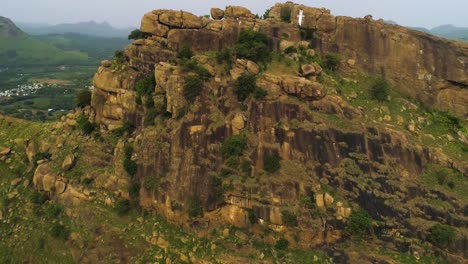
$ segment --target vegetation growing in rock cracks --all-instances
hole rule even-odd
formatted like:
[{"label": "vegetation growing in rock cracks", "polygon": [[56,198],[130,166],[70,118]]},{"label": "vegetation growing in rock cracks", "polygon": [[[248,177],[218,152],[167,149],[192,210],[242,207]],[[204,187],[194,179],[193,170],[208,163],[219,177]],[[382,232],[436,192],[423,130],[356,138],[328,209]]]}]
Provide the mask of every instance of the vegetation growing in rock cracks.
[{"label": "vegetation growing in rock cracks", "polygon": [[371,94],[374,99],[380,101],[387,101],[388,99],[389,94],[390,86],[386,80],[382,78],[378,78],[375,82],[373,86],[371,88]]},{"label": "vegetation growing in rock cracks", "polygon": [[280,159],[278,155],[276,154],[266,154],[263,161],[264,163],[264,169],[268,174],[272,174],[276,172],[280,169]]},{"label": "vegetation growing in rock cracks", "polygon": [[246,73],[242,73],[242,74],[234,83],[234,91],[237,96],[238,100],[242,102],[246,100],[252,93],[256,99],[260,100],[264,98],[267,94],[267,92],[263,89],[258,87],[256,83],[256,76],[252,74]]},{"label": "vegetation growing in rock cracks", "polygon": [[131,176],[135,176],[137,172],[138,167],[136,161],[135,161],[131,159],[133,152],[133,148],[130,144],[126,144],[124,148],[124,157],[123,166],[126,172]]},{"label": "vegetation growing in rock cracks", "polygon": [[95,129],[95,125],[89,121],[87,117],[82,114],[78,117],[77,122],[77,124],[80,129],[83,133],[85,135],[90,135]]},{"label": "vegetation growing in rock cracks", "polygon": [[154,91],[155,90],[156,82],[154,74],[151,74],[146,77],[139,79],[135,84],[135,89],[137,96],[141,97],[142,96],[147,96],[151,95]]},{"label": "vegetation growing in rock cracks", "polygon": [[287,226],[293,227],[298,225],[297,216],[293,213],[287,210],[283,210],[281,213],[282,215],[282,219],[283,223]]},{"label": "vegetation growing in rock cracks", "polygon": [[203,215],[203,209],[201,203],[200,198],[196,197],[191,197],[188,201],[188,215],[191,217],[202,217]]},{"label": "vegetation growing in rock cracks", "polygon": [[258,63],[265,64],[271,61],[271,53],[270,49],[268,45],[268,39],[266,35],[262,33],[252,30],[245,30],[241,32],[238,41],[235,48],[237,57],[250,60]]},{"label": "vegetation growing in rock cracks", "polygon": [[240,156],[242,153],[247,147],[247,140],[245,136],[241,135],[234,135],[224,141],[221,148],[222,153],[225,158],[234,157]]},{"label": "vegetation growing in rock cracks", "polygon": [[346,230],[350,235],[354,236],[359,237],[359,238],[364,236],[370,232],[372,225],[372,219],[368,212],[367,212],[363,210],[359,210],[352,213],[349,219],[348,224],[346,228]]},{"label": "vegetation growing in rock cracks", "polygon": [[143,39],[146,37],[146,34],[142,32],[138,29],[136,29],[132,31],[128,36],[128,40],[132,40]]},{"label": "vegetation growing in rock cracks", "polygon": [[336,71],[338,68],[340,60],[339,54],[329,53],[325,55],[324,64],[325,68],[331,71]]},{"label": "vegetation growing in rock cracks", "polygon": [[91,105],[91,101],[92,95],[91,91],[88,89],[83,89],[78,92],[76,96],[77,102],[77,107],[85,107]]},{"label": "vegetation growing in rock cracks", "polygon": [[184,46],[178,51],[177,56],[177,58],[182,59],[186,59],[186,60],[190,59],[193,55],[193,53],[189,46]]},{"label": "vegetation growing in rock cracks", "polygon": [[184,97],[187,101],[192,102],[200,95],[203,89],[203,84],[204,86],[203,80],[197,75],[190,75],[185,78],[183,89],[183,93]]}]

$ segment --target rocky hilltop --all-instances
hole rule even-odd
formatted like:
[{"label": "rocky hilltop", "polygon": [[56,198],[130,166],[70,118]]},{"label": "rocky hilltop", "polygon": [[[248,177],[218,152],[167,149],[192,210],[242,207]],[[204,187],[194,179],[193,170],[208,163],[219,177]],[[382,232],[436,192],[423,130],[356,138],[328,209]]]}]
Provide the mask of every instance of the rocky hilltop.
[{"label": "rocky hilltop", "polygon": [[[211,10],[211,18],[199,17],[185,11],[155,10],[143,15],[140,37],[109,61],[103,61],[95,76],[91,105],[62,117],[61,121],[44,129],[37,139],[11,140],[3,160],[11,159],[11,150],[23,150],[34,173],[32,183],[37,191],[48,194],[51,200],[65,205],[78,218],[75,209],[95,205],[119,208],[131,205],[161,215],[167,220],[201,236],[234,244],[238,250],[252,258],[231,258],[224,255],[214,259],[224,263],[285,261],[299,263],[283,251],[288,247],[310,251],[320,249],[328,254],[325,262],[349,263],[366,262],[393,263],[397,252],[415,261],[441,258],[462,263],[467,257],[467,214],[466,179],[468,175],[467,132],[466,120],[468,103],[467,46],[378,21],[369,16],[362,19],[332,16],[328,10],[288,3],[274,5],[265,19],[259,19],[246,8],[234,6]],[[162,250],[156,259],[169,263],[175,253],[182,262],[202,263],[206,255],[195,253],[199,247],[216,252],[217,245],[198,244],[190,253],[182,252],[190,242],[175,242],[180,252],[156,232],[146,238],[147,242]],[[109,244],[100,252],[95,242],[89,242],[88,247],[73,246],[73,257],[82,256],[89,247],[96,256],[119,247],[119,260],[129,261],[132,248]],[[366,236],[366,251],[358,248],[348,241],[358,241]],[[318,254],[299,261],[319,261]],[[3,126],[16,126],[14,121],[4,120]],[[270,246],[270,251],[257,247],[263,243]],[[94,262],[93,254],[84,260]]]},{"label": "rocky hilltop", "polygon": [[0,16],[0,37],[5,38],[18,37],[22,37],[27,35],[22,31],[8,18]]}]

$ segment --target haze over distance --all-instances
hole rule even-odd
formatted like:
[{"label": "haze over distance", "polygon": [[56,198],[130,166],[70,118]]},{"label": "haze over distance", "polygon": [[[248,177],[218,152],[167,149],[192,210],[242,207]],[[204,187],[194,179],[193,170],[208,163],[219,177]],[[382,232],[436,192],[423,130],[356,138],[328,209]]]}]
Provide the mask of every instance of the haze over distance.
[{"label": "haze over distance", "polygon": [[[124,28],[135,28],[139,26],[142,15],[147,12],[154,9],[180,9],[192,12],[198,15],[209,14],[211,7],[223,8],[227,5],[238,5],[247,7],[260,16],[269,8],[279,1],[275,0],[256,1],[246,0],[197,1],[193,2],[180,0],[162,1],[136,0],[83,0],[79,1],[45,0],[40,1],[32,0],[17,0],[15,1],[4,1],[0,7],[0,16],[6,16],[15,21],[30,23],[47,24],[75,23],[86,21],[108,22],[115,27]],[[324,7],[331,10],[333,15],[340,15],[356,17],[363,17],[370,14],[376,19],[382,18],[386,20],[394,21],[403,26],[432,28],[437,26],[449,24],[460,27],[468,27],[468,21],[465,16],[468,9],[468,0],[447,0],[443,1],[435,0],[351,0],[298,0],[293,2],[315,7]]]}]

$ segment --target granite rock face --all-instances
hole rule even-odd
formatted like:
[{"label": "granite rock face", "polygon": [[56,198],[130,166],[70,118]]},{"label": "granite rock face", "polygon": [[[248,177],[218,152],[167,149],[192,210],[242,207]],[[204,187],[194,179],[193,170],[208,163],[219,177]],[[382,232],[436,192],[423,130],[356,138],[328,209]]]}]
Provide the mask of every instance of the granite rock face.
[{"label": "granite rock face", "polygon": [[[289,3],[275,5],[270,12],[270,17],[279,19],[283,10],[290,12],[292,18],[296,18],[303,9],[304,16],[302,27],[316,30],[316,50],[323,54],[330,53],[339,54],[343,66],[352,71],[357,69],[373,75],[379,75],[391,81],[395,88],[431,107],[446,111],[450,111],[463,118],[468,118],[468,44],[444,39],[396,25],[387,24],[380,20],[374,20],[370,17],[363,18],[335,17],[327,10]],[[292,24],[297,25],[298,19],[292,19]]]},{"label": "granite rock face", "polygon": [[[132,138],[138,171],[135,178],[143,184],[148,178],[160,184],[156,188],[140,187],[140,205],[158,211],[169,219],[182,223],[188,222],[187,209],[194,198],[214,223],[227,223],[241,227],[252,226],[247,216],[253,214],[260,223],[276,231],[289,230],[284,215],[285,207],[291,206],[298,215],[305,213],[297,202],[305,197],[316,197],[315,206],[333,209],[334,219],[328,221],[339,228],[350,216],[352,211],[346,200],[358,201],[359,205],[372,212],[373,218],[382,221],[396,215],[405,232],[415,237],[406,218],[411,209],[408,200],[391,190],[401,188],[402,192],[427,193],[423,187],[409,184],[397,185],[398,180],[411,182],[430,164],[466,169],[466,163],[456,164],[438,151],[413,143],[408,135],[391,127],[367,126],[357,122],[351,129],[329,127],[327,122],[311,112],[338,116],[350,122],[362,115],[362,109],[354,107],[317,80],[324,70],[317,64],[302,65],[302,73],[293,75],[264,73],[255,62],[234,58],[226,71],[213,57],[203,53],[233,48],[242,30],[251,29],[265,33],[272,51],[281,51],[291,46],[301,48],[310,56],[337,53],[340,58],[340,69],[345,72],[383,76],[401,91],[431,107],[450,111],[461,117],[467,117],[467,48],[465,44],[445,40],[422,33],[367,18],[359,19],[332,16],[328,10],[307,7],[289,3],[273,6],[268,20],[258,20],[245,8],[229,6],[225,10],[211,9],[213,20],[198,17],[184,11],[155,10],[143,16],[141,30],[148,35],[125,48],[125,57],[121,65],[105,62],[95,75],[92,105],[95,112],[95,121],[104,130],[115,130],[130,121],[138,129]],[[181,65],[173,62],[178,50],[188,46],[197,55],[192,58],[212,75],[201,87],[200,95],[190,102],[184,97],[185,79],[191,74]],[[233,90],[233,83],[243,73],[257,74],[257,87],[266,91],[264,99],[239,101]],[[322,225],[321,219],[299,219],[298,227],[313,230],[312,238],[300,235],[301,244],[312,245],[340,240],[340,231],[312,229]],[[232,159],[223,156],[222,143],[234,135],[244,135],[248,145],[240,157]],[[294,19],[302,9],[305,16],[302,27],[315,30],[315,51],[305,42],[295,19],[289,24],[280,20],[285,9]],[[152,95],[138,99],[135,84],[139,79],[154,75],[156,83]],[[149,111],[144,104],[151,101],[165,109],[165,117],[157,119],[154,126],[144,126]],[[278,175],[270,176],[264,168],[267,155],[281,159],[281,168]],[[321,188],[329,183],[343,192],[336,196]],[[430,217],[423,209],[411,213],[430,222]],[[113,180],[99,180],[100,186],[121,186]],[[123,142],[119,142],[116,152],[117,160],[122,158]],[[457,227],[466,224],[466,220],[456,218]],[[44,180],[36,180],[38,188],[44,188]],[[227,180],[232,174],[243,181]],[[388,200],[399,206],[388,206]],[[120,167],[117,174],[125,174]]]}]

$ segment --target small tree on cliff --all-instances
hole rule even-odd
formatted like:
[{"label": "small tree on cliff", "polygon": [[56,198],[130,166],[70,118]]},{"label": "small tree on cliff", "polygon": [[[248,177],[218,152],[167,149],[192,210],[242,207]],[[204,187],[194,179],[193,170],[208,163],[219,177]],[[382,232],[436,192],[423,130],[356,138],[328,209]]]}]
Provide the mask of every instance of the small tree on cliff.
[{"label": "small tree on cliff", "polygon": [[128,38],[130,40],[144,39],[145,37],[145,33],[142,32],[138,29],[133,30],[129,35]]},{"label": "small tree on cliff", "polygon": [[76,98],[77,96],[77,106],[82,108],[91,104],[91,100],[92,96],[91,91],[88,89],[83,89],[78,92]]},{"label": "small tree on cliff", "polygon": [[238,42],[236,45],[236,53],[239,58],[243,58],[259,63],[265,64],[271,60],[271,54],[268,44],[268,39],[266,35],[262,33],[251,30],[244,30],[246,31],[241,31]]}]

